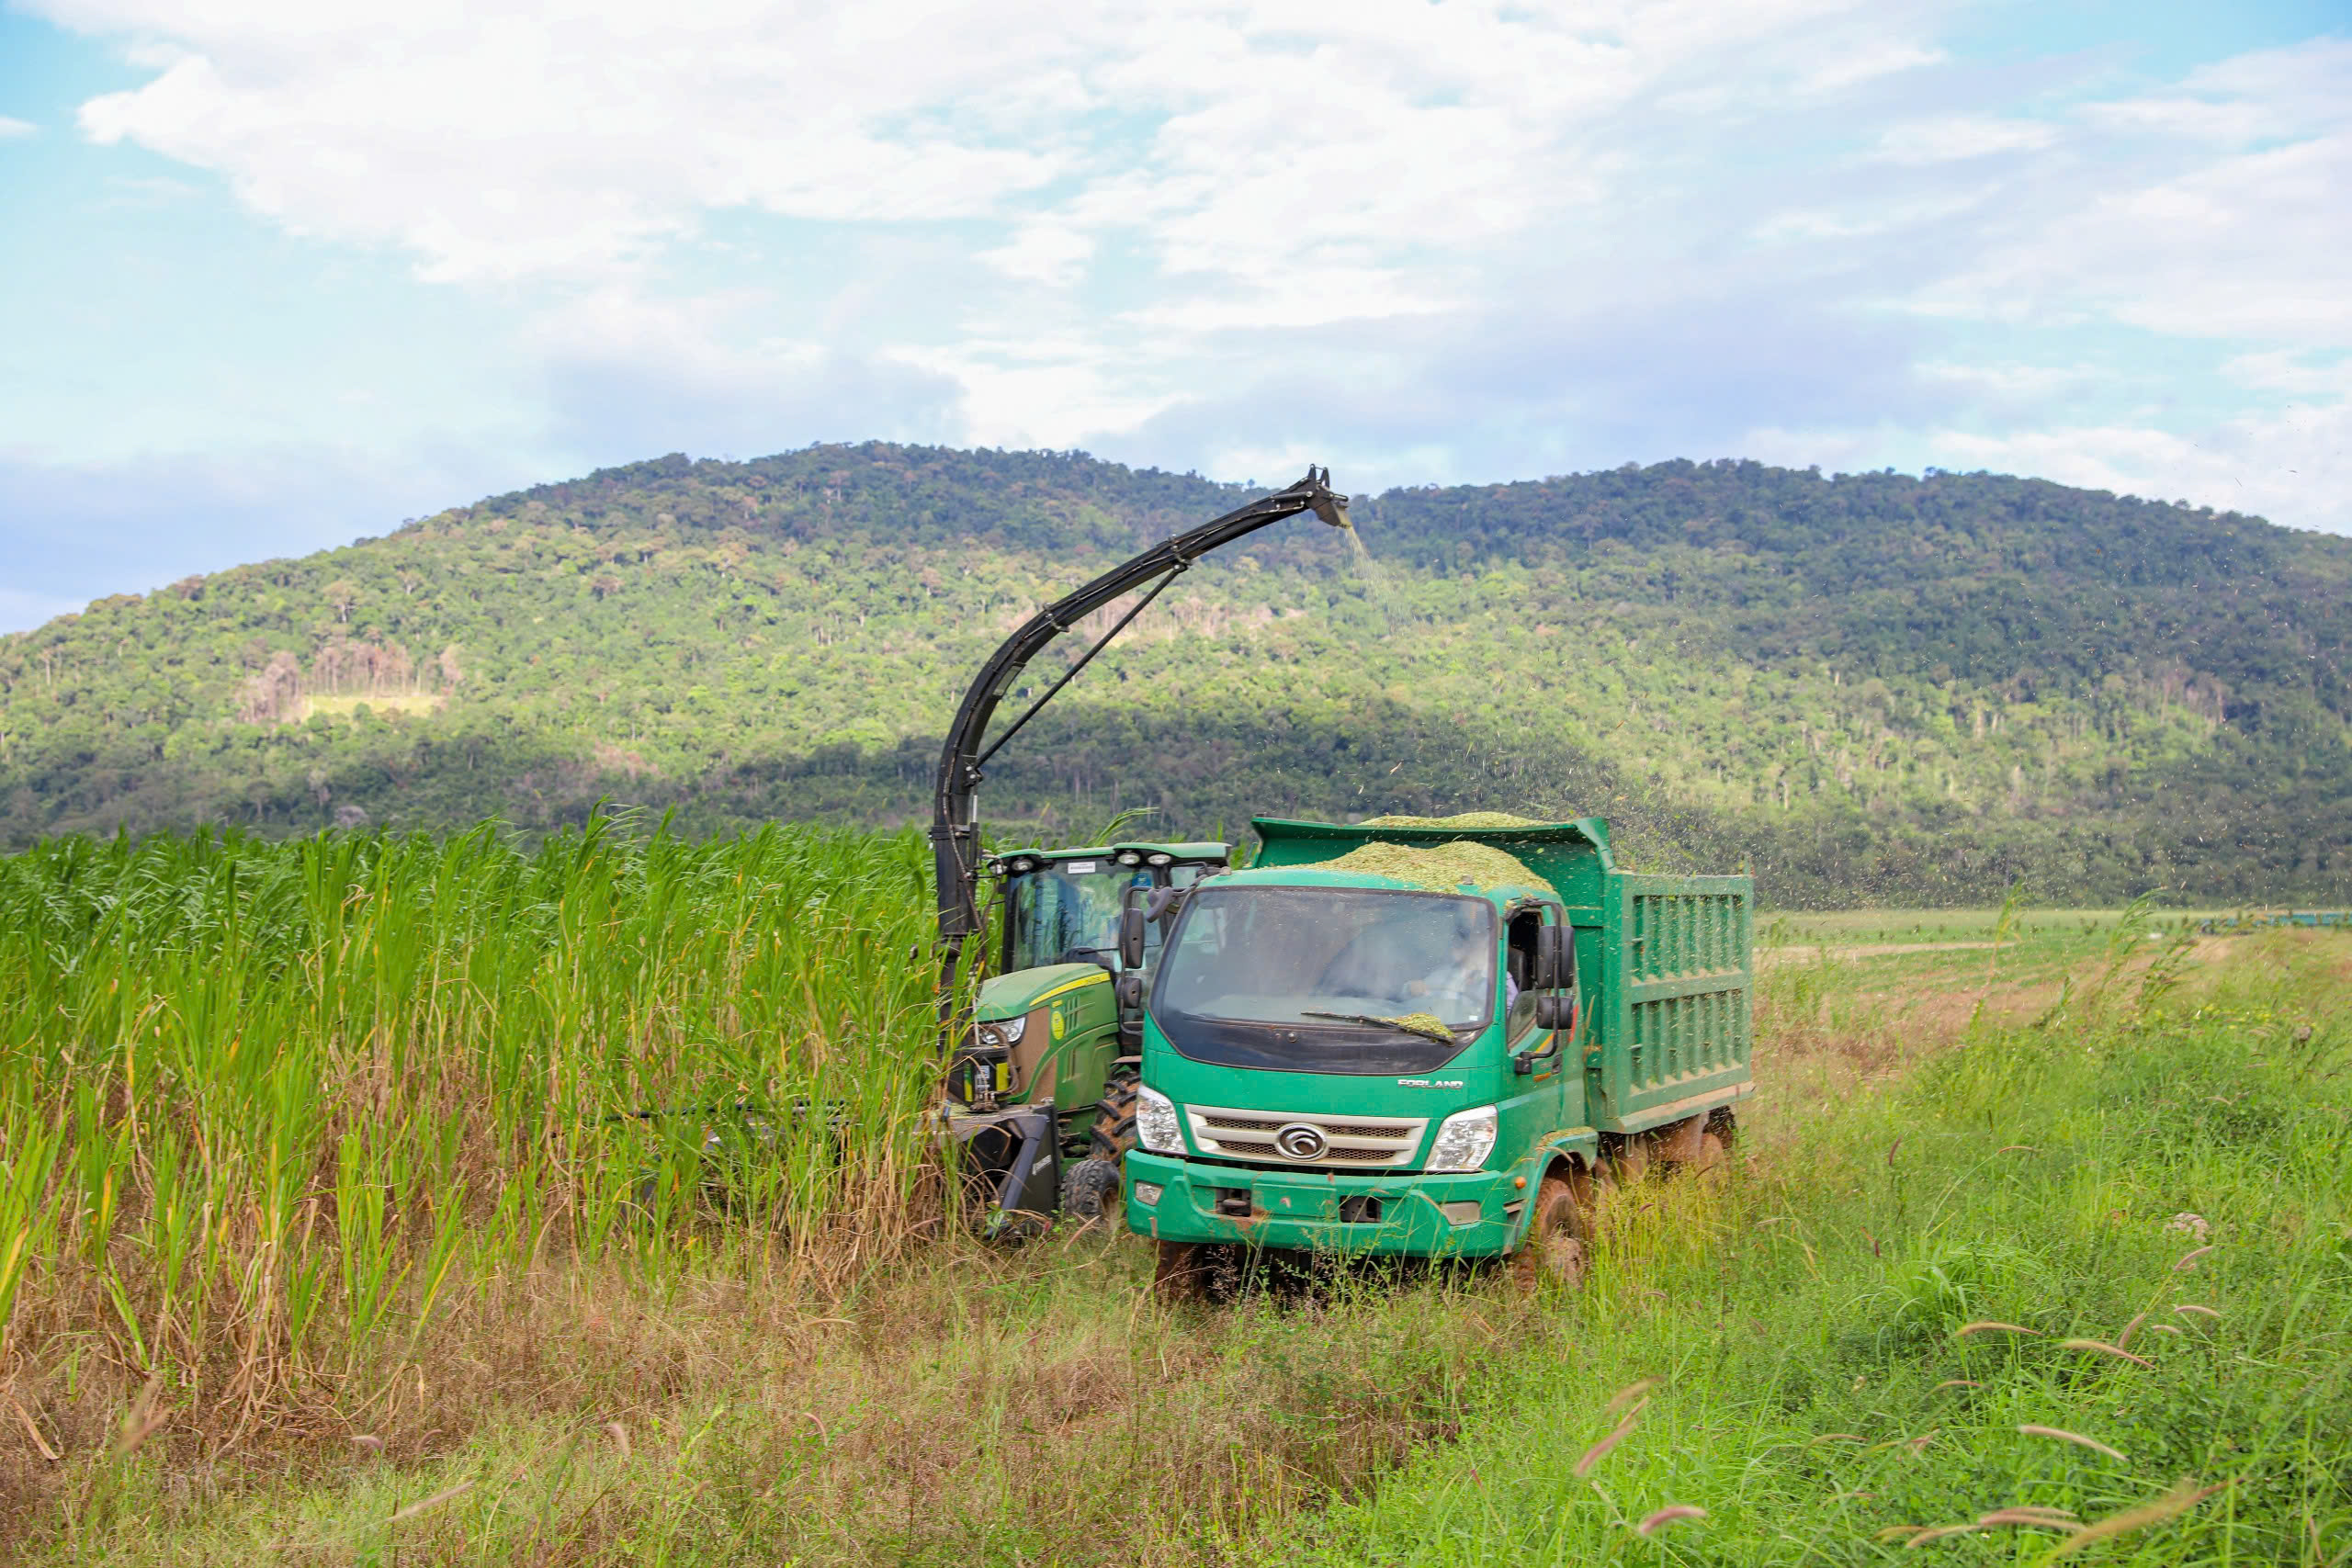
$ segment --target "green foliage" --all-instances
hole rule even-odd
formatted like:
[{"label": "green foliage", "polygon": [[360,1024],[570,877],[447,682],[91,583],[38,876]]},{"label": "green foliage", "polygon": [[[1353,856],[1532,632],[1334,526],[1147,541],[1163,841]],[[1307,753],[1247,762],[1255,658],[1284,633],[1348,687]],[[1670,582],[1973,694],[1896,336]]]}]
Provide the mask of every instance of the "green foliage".
[{"label": "green foliage", "polygon": [[[2338,1562],[2352,1545],[2352,1368],[2340,1345],[2352,1314],[2352,1187],[2341,1156],[2341,1096],[2275,1047],[2295,1013],[2341,996],[2341,974],[2316,953],[2301,997],[2255,966],[2190,1007],[2122,1011],[2059,1028],[1982,1028],[1886,1088],[1804,1105],[1721,1190],[1649,1183],[1605,1209],[1592,1281],[1563,1307],[1557,1344],[1514,1342],[1515,1370],[1461,1435],[1269,1558],[1313,1563],[1879,1562],[1910,1559],[1911,1538],[1954,1561],[2042,1562],[2082,1524],[2112,1529],[2084,1560],[2111,1562]],[[1704,1511],[1647,1540],[1638,1526],[1676,1506]],[[1623,1437],[1587,1465],[1578,1462],[1622,1424]],[[2150,1506],[2201,1493],[2197,1506]],[[2062,1511],[2035,1523],[2017,1508]]]},{"label": "green foliage", "polygon": [[[1823,476],[1745,463],[1673,463],[1517,484],[1394,491],[1353,508],[1371,564],[1327,529],[1280,527],[1198,566],[990,766],[991,820],[1067,838],[1122,811],[1150,810],[1152,833],[1200,831],[1262,812],[1317,817],[1502,808],[1534,818],[1609,817],[1631,862],[1758,872],[1762,897],[1782,905],[1982,901],[2023,878],[2037,896],[2119,900],[2153,888],[2202,900],[2352,897],[2352,546],[2241,517],[1988,475]],[[582,821],[600,796],[670,810],[696,832],[809,817],[888,825],[922,813],[943,721],[978,663],[1021,615],[1139,547],[1238,502],[1242,488],[1060,455],[873,446],[819,447],[738,465],[671,457],[458,508],[341,550],[238,568],[0,639],[0,840],[214,821],[277,835],[341,823],[446,829],[494,814],[533,831]]]},{"label": "green foliage", "polygon": [[658,1271],[697,1245],[697,1224],[718,1204],[747,1246],[822,1269],[833,1224],[858,1220],[865,1256],[903,1238],[936,1057],[931,972],[913,956],[926,925],[928,855],[920,839],[803,827],[705,843],[620,833],[604,818],[522,850],[486,828],[448,838],[339,833],[279,842],[238,834],[51,840],[0,866],[0,1359],[75,1325],[116,1365],[173,1373],[194,1419],[368,1377],[380,1330],[424,1331],[455,1286],[541,1257],[626,1259]]}]

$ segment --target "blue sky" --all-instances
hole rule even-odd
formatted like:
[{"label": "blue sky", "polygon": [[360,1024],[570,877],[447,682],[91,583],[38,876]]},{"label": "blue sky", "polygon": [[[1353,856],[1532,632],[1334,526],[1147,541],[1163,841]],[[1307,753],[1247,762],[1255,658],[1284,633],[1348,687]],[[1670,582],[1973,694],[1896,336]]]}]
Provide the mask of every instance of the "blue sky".
[{"label": "blue sky", "polygon": [[1125,461],[1273,481],[1324,461],[1345,487],[1507,479],[1671,457],[1743,456],[1833,469],[1982,467],[2256,513],[2299,527],[2352,531],[2352,15],[2336,5],[1853,4],[1847,0],[1619,0],[1541,6],[1422,0],[795,6],[723,0],[569,8],[560,28],[505,0],[323,7],[285,0],[37,0],[0,14],[0,630],[194,572],[345,541],[483,493],[675,449],[736,457],[865,436],[1088,450]]}]

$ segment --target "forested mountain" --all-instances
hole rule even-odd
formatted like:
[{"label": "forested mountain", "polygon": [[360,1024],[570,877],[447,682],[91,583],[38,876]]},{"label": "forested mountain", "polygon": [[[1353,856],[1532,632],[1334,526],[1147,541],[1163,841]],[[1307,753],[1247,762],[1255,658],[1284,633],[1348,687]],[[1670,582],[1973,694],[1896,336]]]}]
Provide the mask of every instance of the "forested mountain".
[{"label": "forested mountain", "polygon": [[[2021,874],[2045,898],[2113,898],[2157,886],[2193,899],[2344,898],[2352,889],[2352,693],[2346,684],[2352,543],[2231,515],[1984,474],[1824,476],[1737,462],[1673,463],[1505,485],[1400,490],[1357,501],[1361,548],[1307,519],[1283,525],[1195,569],[997,760],[982,800],[1005,829],[1084,836],[1123,808],[1154,807],[1153,831],[1240,829],[1247,816],[1485,807],[1611,816],[1647,861],[1751,863],[1779,901],[1984,897]],[[696,830],[810,814],[890,823],[922,814],[942,725],[978,661],[1023,614],[1144,544],[1238,503],[1250,491],[1064,454],[826,446],[739,465],[672,457],[453,509],[378,539],[114,598],[0,644],[0,838],[210,821],[300,832],[340,822],[441,827],[498,814],[526,829],[582,816],[599,797],[668,810]]]}]

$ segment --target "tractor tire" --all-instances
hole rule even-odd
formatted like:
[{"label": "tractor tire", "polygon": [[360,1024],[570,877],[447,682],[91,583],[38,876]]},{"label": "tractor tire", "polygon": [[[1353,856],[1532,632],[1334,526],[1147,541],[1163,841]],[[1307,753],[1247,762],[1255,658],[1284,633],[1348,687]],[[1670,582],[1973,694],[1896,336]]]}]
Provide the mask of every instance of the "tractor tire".
[{"label": "tractor tire", "polygon": [[1116,1161],[1092,1156],[1073,1163],[1064,1183],[1061,1204],[1065,1213],[1081,1224],[1105,1220],[1117,1214],[1123,1191],[1123,1174]]},{"label": "tractor tire", "polygon": [[1136,1145],[1136,1109],[1139,1075],[1132,1066],[1114,1069],[1106,1079],[1091,1134],[1091,1146],[1087,1156],[1073,1167],[1063,1190],[1063,1210],[1081,1222],[1105,1218],[1116,1212],[1116,1201],[1122,1190],[1124,1154]]},{"label": "tractor tire", "polygon": [[1161,1304],[1170,1306],[1200,1303],[1208,1299],[1212,1281],[1208,1248],[1199,1244],[1157,1240],[1153,1292]]},{"label": "tractor tire", "polygon": [[1140,1074],[1132,1066],[1114,1069],[1106,1079],[1092,1127],[1090,1159],[1107,1160],[1115,1171],[1120,1168],[1124,1155],[1137,1144],[1136,1112]]},{"label": "tractor tire", "polygon": [[1573,1291],[1582,1283],[1589,1266],[1587,1244],[1589,1226],[1572,1183],[1557,1173],[1545,1176],[1539,1186],[1527,1235],[1510,1261],[1514,1280],[1521,1290],[1531,1293],[1545,1284]]}]

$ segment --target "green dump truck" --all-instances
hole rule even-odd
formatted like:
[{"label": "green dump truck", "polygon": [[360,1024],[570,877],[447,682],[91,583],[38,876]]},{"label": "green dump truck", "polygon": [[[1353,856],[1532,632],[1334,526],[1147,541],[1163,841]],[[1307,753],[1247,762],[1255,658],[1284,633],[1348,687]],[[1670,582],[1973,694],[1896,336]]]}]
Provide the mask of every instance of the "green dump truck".
[{"label": "green dump truck", "polygon": [[[1157,1244],[1159,1289],[1170,1299],[1197,1293],[1236,1258],[1270,1251],[1511,1259],[1526,1280],[1581,1278],[1590,1208],[1601,1184],[1635,1176],[1651,1162],[1698,1167],[1721,1159],[1750,1079],[1752,886],[1749,877],[1640,874],[1615,867],[1604,822],[1590,818],[1546,824],[1476,814],[1449,819],[1381,818],[1354,826],[1259,819],[1262,851],[1249,869],[1204,877],[1182,896],[1157,961],[1124,982],[1142,1009],[1136,1148],[1125,1157],[1127,1224]],[[1142,922],[1129,921],[1130,957],[1145,957]]]}]

